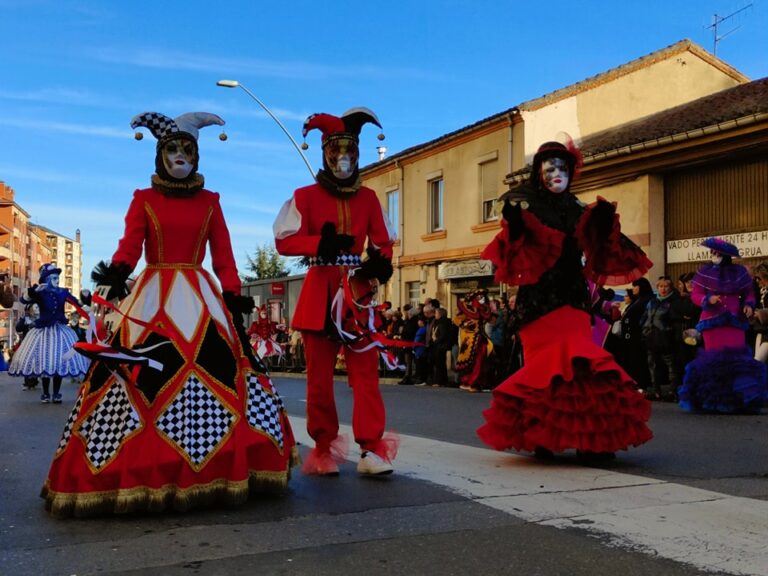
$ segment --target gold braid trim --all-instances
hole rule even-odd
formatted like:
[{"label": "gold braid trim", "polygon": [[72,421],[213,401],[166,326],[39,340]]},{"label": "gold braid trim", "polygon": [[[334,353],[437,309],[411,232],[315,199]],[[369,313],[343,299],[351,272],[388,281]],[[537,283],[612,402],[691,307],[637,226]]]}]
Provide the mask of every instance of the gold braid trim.
[{"label": "gold braid trim", "polygon": [[157,216],[149,203],[145,201],[144,208],[154,227],[155,236],[157,240],[158,260],[163,261],[164,259],[163,239],[162,230]]},{"label": "gold braid trim", "polygon": [[153,188],[165,195],[172,196],[190,196],[194,193],[203,188],[204,184],[204,176],[196,172],[190,180],[186,181],[181,181],[167,180],[154,173],[151,177],[151,183]]},{"label": "gold braid trim", "polygon": [[[41,497],[46,500],[46,509],[55,517],[61,518],[72,517],[83,517],[113,513],[120,514],[143,511],[155,512],[170,509],[183,512],[191,509],[218,503],[233,504],[243,504],[251,494],[262,493],[279,493],[286,490],[290,474],[290,468],[285,471],[251,471],[248,479],[240,481],[221,479],[206,484],[194,485],[187,488],[180,488],[172,484],[168,484],[160,488],[150,488],[146,486],[108,491],[80,493],[56,492],[50,489],[48,480],[41,490]],[[289,466],[293,465],[293,454]]]},{"label": "gold braid trim", "polygon": [[196,243],[193,255],[193,261],[197,262],[200,254],[205,244],[205,241],[208,235],[208,230],[210,225],[210,221],[213,213],[213,208],[209,206],[204,222],[200,229],[198,237]]},{"label": "gold braid trim", "polygon": [[359,175],[352,184],[345,186],[338,183],[333,177],[323,170],[317,172],[317,181],[321,186],[333,194],[342,195],[355,194],[362,185],[362,180]]}]

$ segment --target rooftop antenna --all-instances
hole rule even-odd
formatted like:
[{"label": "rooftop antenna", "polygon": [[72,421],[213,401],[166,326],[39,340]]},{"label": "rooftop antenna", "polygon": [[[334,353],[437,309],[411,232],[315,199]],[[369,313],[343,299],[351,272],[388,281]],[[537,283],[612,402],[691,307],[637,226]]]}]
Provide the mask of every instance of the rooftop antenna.
[{"label": "rooftop antenna", "polygon": [[713,21],[711,25],[707,27],[713,31],[713,53],[716,57],[718,43],[725,38],[730,35],[741,27],[740,25],[720,35],[718,33],[718,28],[721,23],[752,7],[754,3],[751,3],[726,16],[721,16],[717,14],[713,14]]}]

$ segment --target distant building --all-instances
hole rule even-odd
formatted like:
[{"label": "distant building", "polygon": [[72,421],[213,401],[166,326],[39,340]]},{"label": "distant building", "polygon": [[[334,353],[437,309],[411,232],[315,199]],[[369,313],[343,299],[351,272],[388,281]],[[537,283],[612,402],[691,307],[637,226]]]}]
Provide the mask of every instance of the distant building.
[{"label": "distant building", "polygon": [[30,222],[31,215],[16,202],[14,189],[0,180],[0,278],[11,283],[13,293],[17,300],[11,309],[0,309],[0,346],[11,346],[15,339],[14,329],[16,321],[24,314],[24,305],[17,299],[26,293],[27,289],[38,281],[39,270],[42,264],[52,262],[62,269],[60,285],[69,289],[76,297],[80,293],[82,281],[82,262],[80,238],[80,231],[76,230],[74,240],[47,228]]},{"label": "distant building", "polygon": [[[573,189],[585,201],[592,201],[597,193],[611,200],[618,200],[623,231],[648,252],[655,265],[649,276],[654,278],[665,271],[665,242],[663,198],[653,184],[646,185],[644,180],[623,179],[616,171],[606,178],[616,160],[598,155],[595,139],[622,130],[623,140],[604,144],[609,148],[633,143],[624,131],[628,125],[730,89],[742,94],[737,88],[750,82],[746,76],[689,40],[685,40],[543,96],[522,103],[440,137],[393,154],[360,170],[363,183],[376,190],[398,235],[393,263],[396,271],[380,297],[396,306],[424,301],[425,297],[437,297],[451,311],[458,296],[480,286],[488,289],[492,295],[508,290],[494,281],[491,263],[479,258],[481,251],[500,230],[497,197],[516,184],[541,142],[556,139],[560,131],[567,132],[589,155],[581,178]],[[690,238],[695,228],[681,225],[674,230],[672,237]],[[734,221],[711,232],[742,230],[746,227]],[[621,153],[621,163],[644,156],[642,152],[626,157]],[[673,147],[681,161],[683,145]],[[700,204],[694,202],[687,211],[690,216]]]}]

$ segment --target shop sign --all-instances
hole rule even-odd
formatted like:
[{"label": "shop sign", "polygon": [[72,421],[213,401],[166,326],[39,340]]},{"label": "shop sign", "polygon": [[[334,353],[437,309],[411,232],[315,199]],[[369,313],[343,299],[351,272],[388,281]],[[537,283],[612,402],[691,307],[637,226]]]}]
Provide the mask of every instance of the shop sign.
[{"label": "shop sign", "polygon": [[443,280],[458,278],[493,276],[493,270],[492,263],[488,260],[481,260],[469,260],[457,262],[442,263],[438,267],[438,279]]},{"label": "shop sign", "polygon": [[[667,264],[678,263],[708,261],[710,257],[708,248],[701,244],[707,237],[676,240],[670,240],[666,242]],[[755,258],[768,256],[768,230],[732,234],[718,235],[717,237],[736,246],[739,250],[740,258]]]},{"label": "shop sign", "polygon": [[271,294],[274,295],[284,295],[285,293],[285,283],[283,282],[275,282],[271,283]]}]

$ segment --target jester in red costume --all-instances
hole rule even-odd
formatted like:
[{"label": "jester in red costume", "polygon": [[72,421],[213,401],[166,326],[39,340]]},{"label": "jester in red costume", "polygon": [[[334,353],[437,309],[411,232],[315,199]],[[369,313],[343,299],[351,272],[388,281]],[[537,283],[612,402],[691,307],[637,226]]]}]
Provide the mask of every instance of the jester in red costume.
[{"label": "jester in red costume", "polygon": [[254,341],[252,346],[259,358],[267,358],[273,356],[282,356],[283,353],[281,347],[277,344],[273,338],[277,331],[278,326],[277,323],[269,319],[267,305],[263,305],[257,308],[257,319],[253,321],[247,331],[247,333]]},{"label": "jester in red costume", "polygon": [[[353,438],[362,450],[357,472],[364,475],[390,474],[397,445],[385,431],[385,409],[379,388],[378,367],[378,352],[375,346],[356,347],[350,344],[345,327],[349,319],[366,311],[357,304],[371,299],[366,287],[376,282],[386,282],[392,274],[391,264],[393,236],[388,228],[387,219],[374,190],[361,185],[358,168],[358,144],[361,127],[367,122],[382,127],[373,112],[364,108],[355,108],[338,117],[327,114],[315,114],[308,118],[303,127],[304,137],[312,128],[322,131],[323,169],[318,172],[316,183],[296,190],[282,208],[274,224],[277,251],[283,255],[305,257],[309,266],[292,320],[292,327],[302,332],[307,363],[307,428],[316,443],[302,467],[307,474],[338,475],[338,464],[344,457],[343,439],[338,435],[339,424],[335,405],[333,385],[334,365],[340,346],[345,345],[345,356],[349,382],[353,392]],[[368,259],[360,261],[367,244]]]},{"label": "jester in red costume", "polygon": [[490,383],[486,381],[489,375],[489,357],[493,350],[493,346],[485,331],[485,324],[492,319],[492,312],[487,299],[487,290],[478,288],[457,301],[458,312],[454,318],[454,322],[459,328],[459,348],[456,360],[456,369],[459,373],[460,389],[472,392],[480,392],[484,389],[490,388]]},{"label": "jester in red costume", "polygon": [[600,198],[593,204],[585,207],[569,190],[580,161],[580,154],[569,139],[568,146],[555,141],[543,144],[534,156],[530,182],[506,195],[501,231],[481,255],[496,264],[496,280],[519,286],[515,313],[519,322],[525,366],[494,389],[491,407],[484,412],[486,423],[477,431],[482,440],[497,450],[513,449],[532,452],[543,459],[573,448],[587,462],[613,458],[616,451],[643,444],[653,436],[646,423],[650,416],[650,404],[637,390],[634,382],[615,362],[610,354],[592,341],[590,315],[592,307],[588,286],[589,279],[598,285],[627,283],[643,275],[652,265],[641,249],[621,233],[615,205]]},{"label": "jester in red costume", "polygon": [[[291,466],[297,457],[293,436],[281,399],[261,363],[252,356],[243,325],[243,314],[253,309],[253,300],[239,295],[241,286],[218,194],[205,189],[202,175],[198,174],[198,127],[224,123],[220,117],[206,113],[189,113],[173,119],[157,113],[145,113],[133,118],[132,127],[147,127],[158,140],[152,187],[135,191],[125,219],[125,232],[109,264],[101,263],[91,276],[108,300],[120,300],[109,348],[109,354],[95,355],[57,449],[42,495],[51,513],[57,516],[78,516],[171,508],[180,511],[217,502],[240,503],[256,492],[281,490],[286,487]],[[143,253],[146,264],[129,293],[127,279]],[[218,283],[202,266],[208,246]],[[131,370],[125,368],[132,354],[139,357]]]}]

